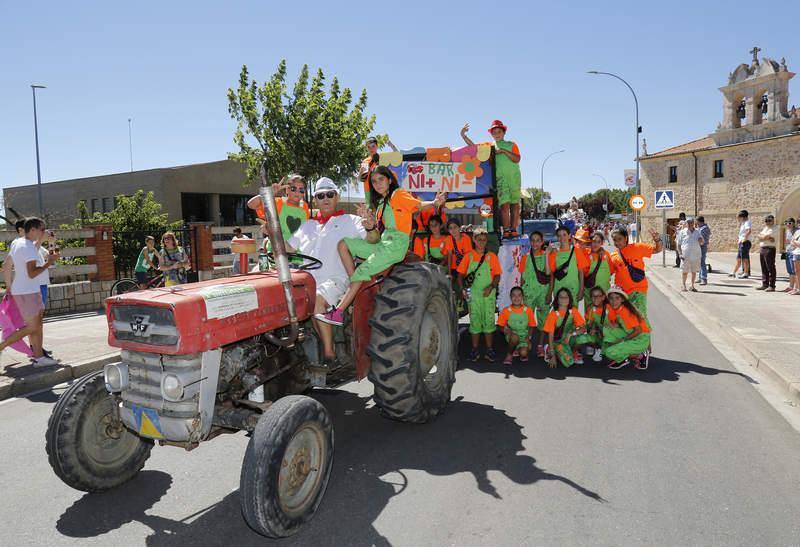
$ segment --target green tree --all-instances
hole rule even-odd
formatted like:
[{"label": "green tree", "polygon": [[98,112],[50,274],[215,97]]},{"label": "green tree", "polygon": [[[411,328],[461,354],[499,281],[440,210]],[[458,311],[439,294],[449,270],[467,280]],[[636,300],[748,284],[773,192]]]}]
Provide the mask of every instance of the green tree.
[{"label": "green tree", "polygon": [[[127,271],[132,269],[140,251],[144,244],[144,235],[151,235],[155,237],[158,246],[162,234],[169,230],[180,230],[182,221],[169,222],[167,213],[162,213],[162,206],[155,198],[153,192],[138,190],[133,196],[118,195],[115,199],[116,204],[112,212],[97,212],[91,216],[87,214],[85,201],[79,202],[77,209],[78,216],[72,224],[61,225],[61,229],[80,229],[87,225],[98,223],[112,224],[113,250],[115,260],[115,265],[118,271]],[[71,240],[60,243],[72,247],[82,245],[83,240]]]},{"label": "green tree", "polygon": [[[525,211],[529,211],[535,213],[538,211],[538,204],[540,203],[542,196],[542,192],[540,188],[527,188],[526,191],[530,197],[523,197],[522,200],[523,201],[522,206]],[[544,191],[544,199],[549,202],[551,198],[550,192]]]},{"label": "green tree", "polygon": [[[342,87],[335,76],[326,90],[324,74],[320,68],[311,79],[308,66],[304,65],[289,95],[286,79],[286,61],[282,60],[274,74],[262,85],[251,79],[246,65],[242,67],[237,88],[227,91],[229,115],[238,123],[233,139],[240,151],[229,154],[229,158],[246,164],[248,180],[257,180],[263,158],[268,152],[269,182],[277,182],[286,173],[297,172],[311,179],[326,175],[339,183],[352,176],[365,155],[364,142],[375,124],[375,116],[366,114],[367,94],[364,89],[353,105],[353,91]],[[379,141],[385,142],[383,135]]]}]

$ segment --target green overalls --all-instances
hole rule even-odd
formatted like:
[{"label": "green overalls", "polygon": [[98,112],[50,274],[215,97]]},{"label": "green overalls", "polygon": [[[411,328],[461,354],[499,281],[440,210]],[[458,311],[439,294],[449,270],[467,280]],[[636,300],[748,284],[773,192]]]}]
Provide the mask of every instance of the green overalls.
[{"label": "green overalls", "polygon": [[529,253],[525,263],[525,268],[521,274],[521,280],[525,304],[533,309],[537,320],[537,327],[540,331],[543,327],[550,308],[550,304],[547,300],[547,296],[549,289],[549,281],[545,284],[540,283],[534,270],[534,260],[536,270],[542,272],[546,272],[547,253],[542,253],[541,255],[534,257]]},{"label": "green overalls", "polygon": [[[573,300],[576,305],[581,286],[580,284],[579,271],[577,264],[577,258],[575,254],[582,251],[576,248],[571,248],[570,250],[564,251],[559,250],[556,256],[554,274],[554,286],[552,295],[555,299],[560,288],[564,287],[570,290]],[[565,263],[569,259],[569,264],[566,270],[566,274],[560,281],[555,274],[559,267]],[[574,249],[573,257],[569,258],[572,249]]]},{"label": "green overalls", "polygon": [[409,235],[397,229],[394,213],[391,207],[384,199],[379,203],[377,217],[378,221],[383,223],[384,229],[378,242],[372,243],[360,238],[344,238],[345,243],[353,257],[362,258],[366,260],[358,266],[351,277],[352,282],[369,280],[374,276],[386,270],[404,259],[408,250],[410,239]]},{"label": "green overalls", "polygon": [[603,338],[604,323],[606,323],[606,318],[605,307],[598,310],[590,304],[585,308],[587,311],[585,315],[586,321],[586,333],[578,336],[574,339],[577,345],[587,345],[598,348],[602,346]]},{"label": "green overalls", "polygon": [[[529,348],[529,342],[528,338],[529,328],[529,321],[527,313],[529,306],[523,306],[521,311],[515,311],[511,307],[507,325],[510,330],[519,337],[519,342],[516,347],[518,348]],[[510,335],[506,335],[506,341],[508,342],[510,338]]]},{"label": "green overalls", "polygon": [[570,337],[568,344],[563,343],[568,334],[572,333],[574,329],[574,323],[571,310],[567,310],[566,321],[560,338],[555,338],[558,333],[558,330],[564,319],[559,317],[556,323],[556,332],[554,333],[554,346],[552,349],[558,361],[565,367],[571,367],[574,363],[573,348],[577,346],[578,341],[576,336]]},{"label": "green overalls", "polygon": [[605,257],[605,253],[601,253],[601,261],[596,273],[594,283],[590,287],[589,277],[597,266],[597,253],[590,252],[590,265],[589,270],[584,279],[585,286],[584,295],[584,310],[588,310],[592,307],[591,296],[591,289],[598,287],[602,288],[605,293],[610,287],[611,274],[609,261]]},{"label": "green overalls", "polygon": [[626,328],[622,319],[618,317],[614,323],[607,322],[603,329],[603,353],[609,359],[616,362],[620,362],[630,357],[641,353],[647,350],[650,344],[650,333],[643,332],[631,340],[621,341],[634,330]]},{"label": "green overalls", "polygon": [[489,254],[478,268],[478,262],[470,262],[466,276],[475,271],[475,278],[470,290],[470,299],[468,305],[470,320],[469,332],[474,335],[483,333],[490,334],[495,332],[496,328],[495,319],[496,297],[496,289],[492,290],[489,296],[483,296],[484,289],[492,285],[492,277],[489,262]]},{"label": "green overalls", "polygon": [[[495,165],[497,185],[497,194],[499,205],[510,204],[520,204],[521,182],[521,173],[519,164],[512,161],[504,154],[496,154],[495,159]],[[494,142],[497,147],[510,152],[513,150],[514,143],[511,141],[502,140]]]}]

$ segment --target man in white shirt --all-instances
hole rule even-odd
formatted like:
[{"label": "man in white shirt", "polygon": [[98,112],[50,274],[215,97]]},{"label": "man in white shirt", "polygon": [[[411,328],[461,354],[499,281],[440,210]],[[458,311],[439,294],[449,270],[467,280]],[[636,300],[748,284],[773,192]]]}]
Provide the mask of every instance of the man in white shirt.
[{"label": "man in white shirt", "polygon": [[43,240],[45,232],[45,223],[40,218],[27,218],[24,225],[25,237],[15,240],[12,244],[7,259],[13,262],[14,277],[12,282],[10,270],[3,268],[8,293],[13,298],[26,326],[16,331],[4,341],[0,342],[0,352],[11,344],[28,335],[33,355],[33,367],[40,367],[58,365],[58,361],[44,355],[42,350],[43,330],[42,320],[44,308],[39,276],[58,260],[58,253],[49,254],[44,264],[39,265],[41,256],[35,242]]},{"label": "man in white shirt", "polygon": [[747,210],[741,210],[737,216],[739,223],[738,245],[737,260],[733,271],[728,277],[737,277],[737,270],[741,265],[742,271],[738,278],[749,278],[750,274],[750,260],[749,255],[752,244],[752,224],[749,218],[749,214]]},{"label": "man in white shirt", "polygon": [[[316,216],[303,223],[286,243],[287,252],[297,252],[321,260],[322,266],[318,269],[308,271],[316,280],[316,297],[315,313],[323,314],[337,304],[349,287],[349,279],[338,253],[338,244],[341,239],[348,237],[366,238],[366,234],[361,217],[344,213],[338,209],[339,199],[339,190],[335,183],[327,177],[322,177],[317,182],[314,189],[315,206],[319,210]],[[336,360],[333,338],[333,326],[314,319],[314,325],[320,336],[323,346],[323,362],[330,364]]]},{"label": "man in white shirt", "polygon": [[769,292],[775,292],[776,282],[776,253],[775,220],[773,215],[768,215],[765,219],[765,226],[758,235],[757,239],[759,243],[760,251],[759,255],[762,273],[762,286],[755,289]]},{"label": "man in white shirt", "polygon": [[682,290],[687,292],[686,282],[688,275],[691,274],[691,292],[698,292],[695,286],[696,277],[700,269],[701,257],[701,246],[705,243],[699,230],[696,229],[694,218],[691,217],[686,219],[684,228],[678,233],[677,245],[680,250],[681,260],[682,282]]}]

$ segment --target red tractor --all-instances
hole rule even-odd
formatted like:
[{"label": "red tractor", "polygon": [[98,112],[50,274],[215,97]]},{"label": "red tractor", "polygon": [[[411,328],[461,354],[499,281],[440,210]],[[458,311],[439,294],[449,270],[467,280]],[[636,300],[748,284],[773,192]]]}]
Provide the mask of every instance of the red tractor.
[{"label": "red tractor", "polygon": [[334,386],[368,377],[375,386],[374,400],[385,416],[396,420],[423,423],[438,415],[449,401],[457,362],[457,319],[454,300],[446,270],[432,264],[409,259],[374,279],[357,297],[348,322],[335,333],[339,367],[331,370],[321,363],[321,347],[310,321],[315,303],[315,280],[307,271],[315,261],[308,256],[301,268],[290,270],[289,259],[280,233],[272,190],[266,184],[260,189],[278,270],[118,295],[106,300],[109,345],[121,348],[121,361],[76,381],[59,399],[49,420],[45,446],[54,472],[69,486],[91,493],[112,489],[133,478],[143,467],[155,443],[191,449],[223,433],[248,432],[250,438],[243,460],[240,482],[242,510],[246,521],[256,532],[273,538],[291,535],[313,516],[323,497],[331,470],[334,442],[332,423],[326,408],[306,394],[314,386]]}]

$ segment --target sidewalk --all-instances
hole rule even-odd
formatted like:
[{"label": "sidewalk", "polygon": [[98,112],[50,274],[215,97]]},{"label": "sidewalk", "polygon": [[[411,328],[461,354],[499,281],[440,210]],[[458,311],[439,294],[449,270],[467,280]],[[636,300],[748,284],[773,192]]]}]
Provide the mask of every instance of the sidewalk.
[{"label": "sidewalk", "polygon": [[6,399],[62,383],[100,369],[105,364],[118,359],[119,351],[107,345],[107,325],[105,315],[101,313],[87,312],[45,318],[44,333],[44,346],[66,366],[36,369],[30,365],[28,357],[9,348],[2,352],[0,359],[0,400]]},{"label": "sidewalk", "polygon": [[[795,403],[800,402],[800,296],[791,296],[782,292],[766,293],[754,289],[762,284],[758,253],[751,253],[751,277],[747,279],[730,278],[727,274],[732,271],[735,260],[735,253],[709,253],[707,259],[713,269],[708,278],[708,286],[697,286],[699,293],[681,292],[681,269],[674,268],[675,254],[667,250],[666,257],[666,268],[662,267],[661,255],[650,258],[647,271],[653,285],[666,294],[677,307],[692,306],[694,311],[707,318],[706,322],[696,326],[702,331],[706,329],[715,329],[752,365],[775,379]],[[782,291],[787,285],[788,278],[782,261],[778,261],[777,291]]]}]

